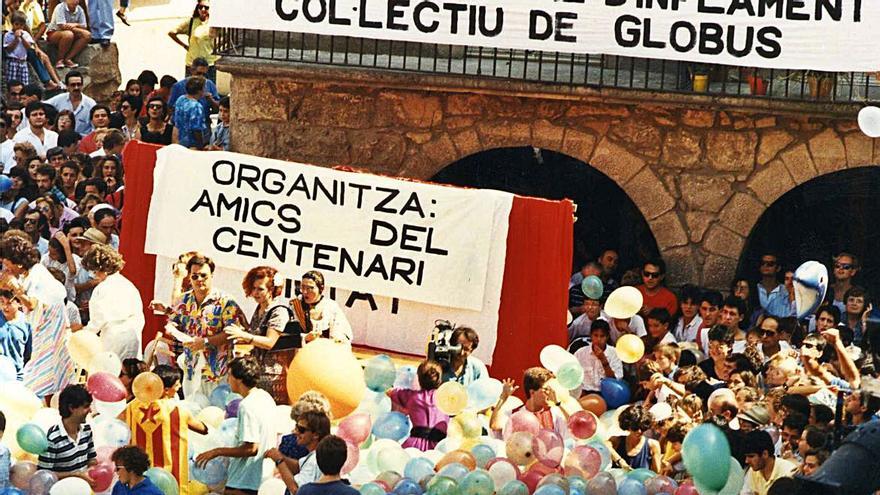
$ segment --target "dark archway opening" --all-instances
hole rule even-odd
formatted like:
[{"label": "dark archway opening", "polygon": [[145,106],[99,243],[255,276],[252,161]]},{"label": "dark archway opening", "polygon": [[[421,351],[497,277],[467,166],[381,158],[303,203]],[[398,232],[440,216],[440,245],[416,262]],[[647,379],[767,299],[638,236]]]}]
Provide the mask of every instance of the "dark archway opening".
[{"label": "dark archway opening", "polygon": [[856,276],[855,283],[864,286],[875,296],[880,294],[880,229],[880,202],[876,201],[880,188],[880,168],[860,168],[841,171],[818,177],[802,184],[783,195],[766,210],[753,228],[739,262],[738,275],[756,279],[760,257],[766,251],[778,253],[785,268],[791,269],[808,260],[815,260],[825,264],[832,271],[832,257],[843,251],[850,252],[861,258],[862,269]]},{"label": "dark archway opening", "polygon": [[658,247],[647,221],[627,194],[611,179],[586,163],[561,153],[530,147],[516,147],[487,150],[464,158],[444,168],[431,179],[435,182],[470,187],[500,190],[522,195],[557,200],[568,198],[577,204],[577,221],[574,226],[574,249],[573,270],[579,269],[585,261],[597,258],[605,248],[617,249],[620,256],[619,268],[626,269],[658,254]]}]

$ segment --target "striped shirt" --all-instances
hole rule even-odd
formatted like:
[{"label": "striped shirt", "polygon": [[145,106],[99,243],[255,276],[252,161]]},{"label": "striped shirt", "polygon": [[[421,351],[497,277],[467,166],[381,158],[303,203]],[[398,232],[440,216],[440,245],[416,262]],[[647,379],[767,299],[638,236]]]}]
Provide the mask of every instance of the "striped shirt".
[{"label": "striped shirt", "polygon": [[47,434],[49,445],[48,450],[39,456],[38,469],[46,469],[56,472],[71,472],[81,470],[87,467],[92,459],[96,459],[96,454],[91,427],[87,424],[82,424],[75,439],[70,438],[61,423],[51,426]]}]

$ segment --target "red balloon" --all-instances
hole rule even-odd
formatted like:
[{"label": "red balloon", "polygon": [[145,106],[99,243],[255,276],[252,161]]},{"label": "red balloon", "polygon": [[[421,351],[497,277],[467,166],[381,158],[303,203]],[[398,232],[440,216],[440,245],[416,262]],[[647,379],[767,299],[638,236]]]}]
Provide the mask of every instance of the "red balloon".
[{"label": "red balloon", "polygon": [[353,444],[358,445],[362,444],[369,436],[371,432],[372,424],[370,415],[365,413],[355,413],[348,416],[341,421],[338,428],[337,435],[347,441]]},{"label": "red balloon", "polygon": [[588,411],[578,411],[571,415],[568,421],[568,427],[572,434],[574,436],[579,439],[588,439],[595,435],[597,427],[597,419],[595,415]]},{"label": "red balloon", "polygon": [[552,430],[541,430],[533,437],[532,450],[536,458],[542,463],[552,468],[554,468],[560,465],[564,452],[564,446],[562,438]]},{"label": "red balloon", "polygon": [[105,402],[118,402],[127,398],[127,390],[118,377],[106,372],[98,372],[90,375],[87,381],[87,389],[95,399]]},{"label": "red balloon", "polygon": [[521,476],[520,480],[527,485],[529,493],[533,493],[537,487],[537,486],[540,481],[545,475],[537,470],[530,470]]},{"label": "red balloon", "polygon": [[88,470],[88,475],[94,480],[93,489],[95,493],[100,493],[108,490],[112,484],[114,473],[114,468],[107,464],[100,464],[93,467]]},{"label": "red balloon", "polygon": [[564,465],[567,475],[573,469],[581,472],[584,479],[591,479],[599,472],[602,461],[601,456],[595,448],[585,445],[578,445],[573,448],[566,457],[564,461]]},{"label": "red balloon", "polygon": [[686,483],[679,486],[674,495],[699,495],[698,491],[693,484]]},{"label": "red balloon", "polygon": [[359,461],[359,447],[355,445],[350,442],[346,441],[347,453],[346,461],[341,469],[341,474],[346,474],[353,470],[357,465]]}]

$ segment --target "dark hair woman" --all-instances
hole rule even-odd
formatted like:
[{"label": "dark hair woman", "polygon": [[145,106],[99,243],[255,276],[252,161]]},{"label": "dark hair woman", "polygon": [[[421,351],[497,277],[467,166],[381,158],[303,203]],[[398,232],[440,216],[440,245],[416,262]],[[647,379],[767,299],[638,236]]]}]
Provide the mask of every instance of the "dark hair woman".
[{"label": "dark hair woman", "polygon": [[303,331],[309,334],[305,337],[306,343],[319,337],[330,338],[349,343],[352,339],[352,331],[349,322],[336,302],[323,296],[325,280],[322,272],[312,270],[304,274],[299,287],[300,296],[291,300],[292,305],[297,319],[303,326]]},{"label": "dark hair woman", "polygon": [[167,122],[167,104],[163,98],[158,96],[154,96],[149,99],[146,106],[147,117],[140,119],[140,124],[135,134],[135,139],[145,142],[155,144],[168,145],[172,143],[172,137],[173,127],[171,123]]},{"label": "dark hair woman", "polygon": [[138,115],[142,107],[143,101],[141,97],[130,94],[124,94],[117,108],[117,112],[113,117],[115,125],[110,126],[121,129],[126,138],[130,140],[134,138],[138,125]]}]

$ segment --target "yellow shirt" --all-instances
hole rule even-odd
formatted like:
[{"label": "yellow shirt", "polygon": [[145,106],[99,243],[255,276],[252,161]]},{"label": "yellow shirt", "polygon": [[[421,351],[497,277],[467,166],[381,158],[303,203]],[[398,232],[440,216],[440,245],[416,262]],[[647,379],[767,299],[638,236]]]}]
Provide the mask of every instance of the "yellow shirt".
[{"label": "yellow shirt", "polygon": [[31,34],[35,36],[38,29],[41,25],[46,23],[46,21],[42,10],[39,4],[36,0],[30,0],[22,4],[19,8],[26,16],[28,29],[30,30]]},{"label": "yellow shirt", "polygon": [[129,403],[124,413],[126,422],[131,430],[131,445],[136,445],[146,452],[152,466],[163,467],[178,480],[181,495],[188,495],[189,480],[188,447],[189,432],[188,427],[189,411],[171,399],[162,399],[148,404],[135,400]]},{"label": "yellow shirt", "polygon": [[[186,65],[191,66],[193,60],[199,57],[205,58],[209,65],[213,66],[219,56],[213,54],[214,46],[213,29],[209,27],[207,23],[203,23],[199,17],[185,20],[173,31],[177,34],[189,34],[188,44],[189,46],[186,57]],[[192,19],[192,28],[190,32],[190,22]]]},{"label": "yellow shirt", "polygon": [[784,477],[793,477],[797,470],[797,465],[783,458],[776,457],[775,461],[774,468],[769,479],[765,479],[761,473],[748,468],[745,475],[744,487],[741,493],[752,495],[766,495],[773,483],[777,480]]}]

